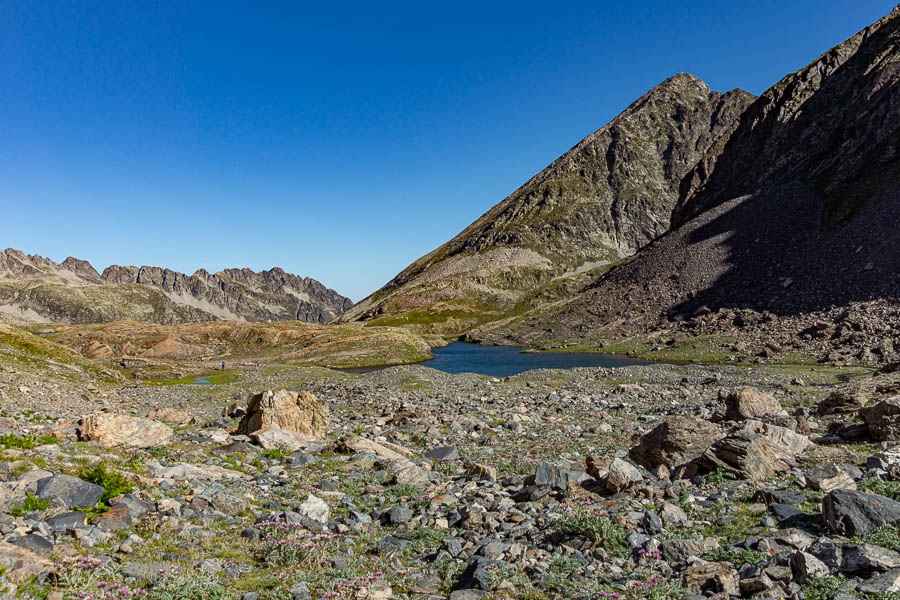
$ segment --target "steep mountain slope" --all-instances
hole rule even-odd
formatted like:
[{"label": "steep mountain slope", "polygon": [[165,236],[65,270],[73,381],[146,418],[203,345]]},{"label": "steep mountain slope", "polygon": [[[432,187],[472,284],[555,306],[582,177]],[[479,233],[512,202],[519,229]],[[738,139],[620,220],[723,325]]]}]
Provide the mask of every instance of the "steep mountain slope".
[{"label": "steep mountain slope", "polygon": [[383,324],[415,325],[432,332],[459,333],[481,322],[497,319],[544,301],[573,294],[602,272],[668,229],[670,216],[677,199],[679,182],[715,140],[730,132],[753,96],[738,89],[724,94],[712,91],[701,81],[690,74],[679,74],[654,87],[603,128],[591,134],[450,241],[412,264],[384,287],[342,315],[340,321],[362,320]]},{"label": "steep mountain slope", "polygon": [[329,321],[351,305],[351,301],[314,280],[289,274],[278,268],[256,273],[248,269],[229,269],[213,274],[200,270],[191,276],[158,267],[108,267],[101,276],[88,262],[69,257],[61,263],[11,249],[0,253],[0,319],[12,322],[41,322],[95,323],[125,319],[166,324],[228,319],[258,322],[296,320],[322,324]]},{"label": "steep mountain slope", "polygon": [[[896,309],[900,288],[900,103],[900,6],[889,15],[833,49],[803,69],[785,77],[749,107],[731,137],[714,144],[684,180],[672,221],[675,229],[596,282],[593,287],[572,301],[473,335],[478,339],[500,341],[582,340],[592,344],[609,333],[611,323],[620,330],[647,331],[665,328],[701,310],[750,309],[779,316],[779,322],[807,325],[824,316],[837,318],[867,302],[861,318],[878,314],[881,318],[866,333],[872,335],[869,354],[889,355],[894,344],[900,344]],[[802,331],[788,331],[782,338],[791,345]],[[740,332],[743,319],[737,319],[731,330]],[[831,325],[826,321],[814,326],[825,332]]]}]

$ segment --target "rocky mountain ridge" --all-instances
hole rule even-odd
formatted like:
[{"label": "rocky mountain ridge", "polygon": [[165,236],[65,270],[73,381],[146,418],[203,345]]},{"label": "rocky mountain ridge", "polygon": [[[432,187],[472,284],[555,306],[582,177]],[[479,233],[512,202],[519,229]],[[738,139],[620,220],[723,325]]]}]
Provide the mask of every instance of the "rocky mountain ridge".
[{"label": "rocky mountain ridge", "polygon": [[829,51],[804,68],[783,78],[745,110],[733,135],[714,144],[683,181],[670,230],[572,300],[475,337],[495,341],[577,340],[592,345],[615,328],[633,333],[672,330],[690,322],[693,334],[712,332],[697,323],[697,317],[714,312],[727,326],[716,331],[745,336],[747,318],[728,319],[741,311],[752,311],[770,324],[794,325],[773,343],[786,348],[797,346],[812,329],[815,338],[831,330],[835,341],[854,336],[839,334],[848,313],[860,313],[871,324],[855,329],[859,344],[852,345],[859,358],[892,359],[894,344],[900,342],[896,326],[900,312],[900,262],[896,250],[900,241],[896,226],[900,218],[900,8]]},{"label": "rocky mountain ridge", "polygon": [[256,272],[249,269],[226,269],[213,274],[201,269],[191,276],[160,267],[111,265],[100,274],[88,262],[70,257],[61,263],[36,255],[28,255],[13,248],[0,253],[0,315],[11,321],[49,321],[77,323],[98,322],[127,319],[168,324],[223,319],[257,322],[295,320],[321,324],[328,322],[351,305],[351,301],[313,279],[296,276],[278,268]]},{"label": "rocky mountain ridge", "polygon": [[440,333],[459,333],[480,321],[500,318],[519,304],[527,307],[549,298],[570,295],[617,262],[667,230],[681,180],[714,142],[730,131],[754,96],[739,89],[724,93],[711,91],[705,83],[690,74],[680,73],[653,88],[604,127],[591,134],[446,244],[413,263],[384,287],[342,315],[341,321],[361,320],[397,324],[415,324]]}]

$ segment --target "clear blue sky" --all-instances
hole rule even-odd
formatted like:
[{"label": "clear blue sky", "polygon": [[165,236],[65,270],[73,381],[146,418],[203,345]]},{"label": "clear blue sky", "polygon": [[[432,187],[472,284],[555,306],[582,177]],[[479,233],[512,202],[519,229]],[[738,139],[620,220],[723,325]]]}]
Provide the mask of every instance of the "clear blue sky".
[{"label": "clear blue sky", "polygon": [[757,94],[892,9],[895,1],[847,0],[549,2],[166,2],[0,1],[0,244],[61,260],[69,255],[90,260],[99,271],[111,263],[162,265],[190,273],[201,266],[211,271],[230,266],[273,267],[313,277],[357,300],[382,285],[413,260],[447,240],[563,152],[602,125],[649,88],[678,71],[692,72],[720,91],[740,87]]}]

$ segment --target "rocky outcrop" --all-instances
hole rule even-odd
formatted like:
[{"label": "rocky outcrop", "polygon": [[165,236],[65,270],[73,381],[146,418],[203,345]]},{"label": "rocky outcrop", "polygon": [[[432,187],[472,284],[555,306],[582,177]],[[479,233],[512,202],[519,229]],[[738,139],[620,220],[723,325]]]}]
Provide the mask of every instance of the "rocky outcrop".
[{"label": "rocky outcrop", "polygon": [[8,249],[0,254],[0,318],[16,322],[43,321],[74,323],[106,322],[123,319],[168,324],[226,319],[256,322],[296,320],[320,324],[327,323],[352,305],[352,301],[312,279],[298,277],[278,268],[257,272],[247,269],[228,269],[212,274],[202,269],[190,275],[158,267],[110,266],[100,275],[88,262],[70,257],[60,263],[35,255],[26,255],[18,250]]},{"label": "rocky outcrop", "polygon": [[716,425],[698,417],[676,416],[661,423],[648,433],[642,436],[638,444],[629,450],[629,457],[637,463],[652,470],[660,464],[672,469],[696,459],[714,442],[722,436],[722,430]]},{"label": "rocky outcrop", "polygon": [[322,439],[325,435],[329,418],[328,407],[307,391],[296,392],[285,390],[268,390],[250,397],[248,408],[238,427],[238,433],[248,435],[272,428],[294,432],[313,439]]},{"label": "rocky outcrop", "polygon": [[[462,332],[473,322],[499,318],[517,302],[534,303],[572,294],[595,276],[667,230],[681,179],[717,138],[728,134],[754,96],[738,89],[724,94],[710,90],[701,80],[681,72],[646,93],[612,121],[582,141],[444,245],[413,263],[385,286],[342,316],[341,321],[397,318],[414,310],[416,323],[428,323],[435,332]],[[539,297],[528,297],[540,286]]]}]

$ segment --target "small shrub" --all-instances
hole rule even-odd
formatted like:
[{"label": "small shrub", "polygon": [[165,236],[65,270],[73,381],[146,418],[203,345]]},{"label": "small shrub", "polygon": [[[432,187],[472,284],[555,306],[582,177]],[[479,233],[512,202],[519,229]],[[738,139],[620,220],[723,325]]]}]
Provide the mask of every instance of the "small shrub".
[{"label": "small shrub", "polygon": [[811,578],[807,580],[802,589],[804,596],[807,600],[829,600],[839,589],[844,582],[842,577],[831,575],[824,575]]},{"label": "small shrub", "polygon": [[10,511],[12,515],[19,517],[25,516],[26,514],[43,511],[49,507],[50,503],[50,499],[41,500],[38,496],[34,495],[29,492],[26,492],[27,497],[25,502],[21,505],[17,507],[13,507]]},{"label": "small shrub", "polygon": [[735,480],[736,476],[729,471],[719,468],[705,476],[706,482],[715,486],[720,486],[729,481]]},{"label": "small shrub", "polygon": [[285,457],[292,453],[291,451],[284,448],[274,448],[265,452],[263,455],[266,459],[273,460],[281,460]]},{"label": "small shrub", "polygon": [[703,556],[704,560],[712,562],[730,562],[738,567],[744,564],[755,564],[767,560],[770,556],[760,551],[742,548],[728,549],[723,547],[719,547],[707,553]]},{"label": "small shrub", "polygon": [[561,517],[556,523],[556,527],[559,531],[585,537],[612,555],[624,558],[630,555],[626,540],[627,536],[625,532],[615,521],[608,517],[599,515],[586,508],[580,508]]},{"label": "small shrub", "polygon": [[106,464],[101,462],[92,467],[84,466],[78,469],[76,476],[85,481],[104,487],[104,492],[99,502],[104,505],[108,503],[110,499],[119,495],[131,492],[133,486],[122,474],[116,471],[107,471]]},{"label": "small shrub", "polygon": [[308,532],[298,523],[279,521],[262,524],[265,534],[257,549],[258,558],[271,566],[286,567],[300,567],[307,570],[311,570],[320,568],[325,557],[337,551],[337,541],[342,536],[333,534],[313,534]]},{"label": "small shrub", "polygon": [[867,543],[897,551],[900,550],[900,526],[894,524],[890,524],[868,534],[854,537],[853,541],[859,543]]},{"label": "small shrub", "polygon": [[417,496],[420,492],[419,488],[409,484],[396,484],[386,488],[385,491],[386,495],[390,497],[392,501],[396,501]]}]

